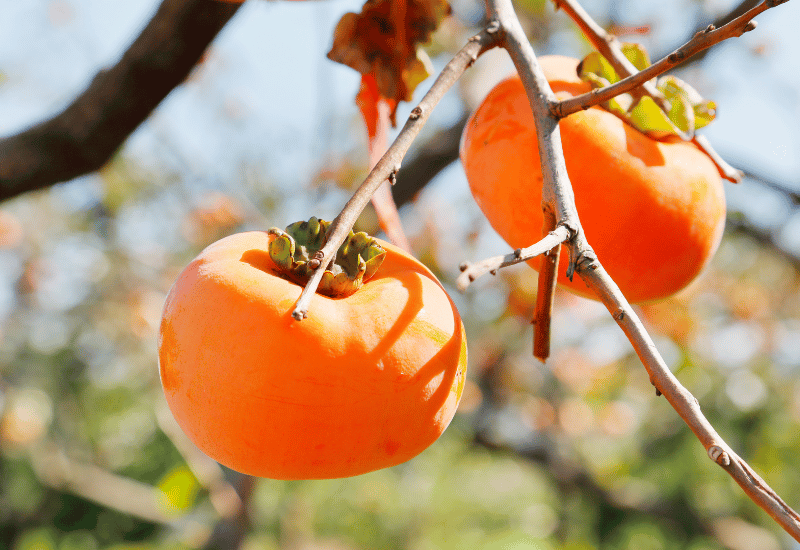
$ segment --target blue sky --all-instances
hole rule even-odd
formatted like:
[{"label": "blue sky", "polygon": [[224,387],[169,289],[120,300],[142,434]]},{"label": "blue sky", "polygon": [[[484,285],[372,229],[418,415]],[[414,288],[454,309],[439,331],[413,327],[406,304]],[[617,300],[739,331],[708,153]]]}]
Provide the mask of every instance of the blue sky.
[{"label": "blue sky", "polygon": [[[341,128],[353,114],[352,97],[359,79],[353,72],[324,58],[335,23],[344,11],[359,9],[359,0],[328,0],[324,2],[270,2],[250,0],[214,44],[213,56],[196,81],[173,94],[157,113],[158,131],[173,132],[189,156],[234,153],[226,148],[249,146],[255,151],[278,152],[273,161],[282,170],[296,163],[299,151],[319,154],[320,140],[342,138],[354,133],[350,127]],[[145,23],[159,3],[155,0],[30,0],[22,3],[5,0],[0,28],[0,71],[8,78],[0,90],[0,132],[7,134],[45,117],[72,99],[89,81],[99,67],[113,62]],[[703,63],[707,78],[695,84],[720,104],[720,117],[706,132],[719,149],[735,159],[741,158],[778,177],[797,179],[800,170],[798,113],[800,42],[795,23],[800,20],[800,4],[791,1],[760,16],[757,31],[717,46]],[[655,50],[664,49],[686,34],[695,9],[690,1],[650,3],[630,2],[617,14],[631,24],[659,21],[649,38]],[[584,4],[590,12],[606,11],[605,2],[590,0]],[[218,117],[234,118],[234,142]],[[719,10],[736,2],[716,0]],[[758,56],[751,51],[763,45],[766,55]],[[324,119],[334,111],[334,123]]]}]

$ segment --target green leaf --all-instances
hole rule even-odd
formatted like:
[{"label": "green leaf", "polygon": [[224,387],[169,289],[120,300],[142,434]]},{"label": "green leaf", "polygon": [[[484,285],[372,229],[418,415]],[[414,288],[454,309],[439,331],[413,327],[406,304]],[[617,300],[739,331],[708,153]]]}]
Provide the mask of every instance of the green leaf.
[{"label": "green leaf", "polygon": [[[704,99],[695,89],[685,82],[674,76],[669,75],[660,78],[658,82],[657,87],[671,103],[678,100],[686,103],[691,112],[693,129],[701,128],[707,125],[715,119],[716,111],[716,106],[715,102]],[[675,119],[672,120],[680,126],[679,122]]]},{"label": "green leaf", "polygon": [[628,120],[630,124],[649,136],[655,139],[662,139],[670,135],[675,135],[681,133],[679,128],[674,124],[667,114],[663,112],[656,102],[651,97],[643,97],[639,103],[628,113]]},{"label": "green leaf", "polygon": [[587,55],[578,66],[578,75],[584,80],[588,81],[595,87],[604,87],[617,82],[619,78],[616,72],[608,60],[598,52],[594,51]]},{"label": "green leaf", "polygon": [[53,535],[48,528],[43,528],[24,532],[18,539],[14,547],[17,550],[56,550],[56,544]]},{"label": "green leaf", "polygon": [[[666,112],[650,97],[644,97],[636,104],[631,94],[622,94],[606,102],[602,106],[607,110],[615,114],[642,132],[655,139],[663,139],[674,134],[685,140],[691,139],[696,129],[704,127],[714,120],[716,111],[716,103],[704,99],[696,90],[681,80],[673,76],[664,76],[658,80],[656,87],[664,96],[669,106]],[[586,56],[579,66],[578,72],[580,77],[597,89],[616,83],[620,79],[610,62],[597,51]],[[623,43],[620,47],[626,58],[640,71],[650,66],[650,60],[646,51],[641,45],[633,43]]]},{"label": "green leaf", "polygon": [[651,65],[650,59],[645,48],[641,44],[635,43],[622,43],[620,47],[623,54],[636,68],[638,71],[642,71]]}]

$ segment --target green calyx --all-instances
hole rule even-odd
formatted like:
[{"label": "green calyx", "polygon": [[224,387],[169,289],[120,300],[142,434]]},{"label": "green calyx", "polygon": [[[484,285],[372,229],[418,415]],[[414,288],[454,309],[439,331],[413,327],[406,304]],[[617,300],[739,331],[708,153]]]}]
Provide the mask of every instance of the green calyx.
[{"label": "green calyx", "polygon": [[[696,130],[705,126],[714,120],[716,112],[716,104],[712,101],[704,100],[699,93],[686,83],[673,76],[663,76],[656,81],[656,88],[662,93],[669,104],[669,109],[665,112],[650,96],[644,96],[637,103],[631,94],[623,94],[603,103],[603,107],[610,111],[653,139],[663,139],[671,135],[676,135],[686,140],[692,139]],[[591,84],[593,88],[603,88],[621,80],[609,61],[598,52],[592,52],[579,64],[578,73],[581,78]],[[651,65],[648,54],[641,45],[633,43],[623,43],[620,48],[627,59],[640,71]]]},{"label": "green calyx", "polygon": [[[307,221],[296,222],[288,226],[285,231],[275,228],[270,228],[269,233],[276,236],[269,244],[269,256],[277,266],[284,277],[301,285],[305,285],[320,265],[318,253],[326,243],[331,222],[312,217]],[[324,272],[317,292],[327,296],[339,298],[348,296],[354,293],[368,280],[373,276],[385,258],[386,252],[373,237],[364,232],[355,233],[352,230],[338,250],[333,261]]]}]

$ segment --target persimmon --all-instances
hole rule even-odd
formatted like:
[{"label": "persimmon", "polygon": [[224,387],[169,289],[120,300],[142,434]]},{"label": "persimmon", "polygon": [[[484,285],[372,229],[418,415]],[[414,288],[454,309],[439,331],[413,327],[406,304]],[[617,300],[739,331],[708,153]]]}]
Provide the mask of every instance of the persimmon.
[{"label": "persimmon", "polygon": [[[599,106],[563,118],[559,123],[567,169],[584,232],[600,261],[630,302],[644,302],[668,297],[688,285],[709,262],[721,240],[726,214],[724,193],[719,172],[708,156],[691,143],[672,136],[659,141],[648,136]],[[521,81],[515,76],[495,86],[469,120],[462,138],[460,154],[472,194],[495,230],[514,248],[527,247],[542,238],[543,215],[541,207],[542,176],[533,117]],[[591,85],[577,77],[578,60],[560,56],[546,56],[539,59],[552,89],[561,99],[590,91]],[[588,289],[577,276],[571,282],[561,268],[557,281],[572,292],[591,297]],[[561,265],[566,267],[569,254],[563,246]],[[537,269],[542,258],[534,258],[529,264]]]},{"label": "persimmon", "polygon": [[429,446],[442,434],[454,415],[464,386],[467,356],[465,332],[456,307],[434,275],[424,265],[400,249],[365,234],[352,234],[339,250],[333,271],[324,275],[321,290],[331,295],[315,294],[305,320],[297,321],[291,315],[309,272],[308,259],[324,243],[328,223],[314,219],[291,225],[286,232],[277,230],[248,232],[228,236],[209,246],[183,270],[167,296],[160,327],[159,360],[161,380],[169,406],[182,429],[208,456],[241,473],[278,479],[315,479],[353,476],[408,461]]}]

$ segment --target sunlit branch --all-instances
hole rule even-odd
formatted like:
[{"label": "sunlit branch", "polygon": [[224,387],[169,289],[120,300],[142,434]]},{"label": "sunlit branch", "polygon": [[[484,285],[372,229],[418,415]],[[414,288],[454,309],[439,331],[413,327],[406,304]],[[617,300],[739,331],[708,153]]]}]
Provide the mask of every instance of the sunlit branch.
[{"label": "sunlit branch", "polygon": [[591,263],[579,272],[580,276],[602,301],[627,336],[648,373],[654,386],[668,401],[705,447],[709,457],[729,473],[751,499],[763,509],[796,540],[800,541],[800,516],[779,497],[749,465],[726,444],[703,414],[697,400],[677,379],[668,368],[635,312],[624,298],[616,285],[599,263]]},{"label": "sunlit branch", "polygon": [[46,485],[55,489],[69,492],[123,513],[149,522],[161,524],[175,524],[175,518],[168,515],[159,500],[159,488],[115,474],[91,464],[78,462],[67,457],[63,451],[54,445],[41,443],[31,451],[31,463],[38,478]]},{"label": "sunlit branch", "polygon": [[667,56],[643,70],[625,78],[612,85],[561,101],[553,106],[554,112],[558,117],[564,117],[571,114],[605,102],[623,93],[627,93],[648,81],[670,70],[693,55],[731,37],[737,37],[756,28],[756,22],[751,20],[764,11],[788,0],[770,2],[766,0],[734,20],[721,27],[717,28],[711,25],[698,32],[685,44]]},{"label": "sunlit branch", "polygon": [[482,53],[495,46],[497,30],[491,23],[487,29],[474,36],[454,57],[444,68],[418,105],[414,108],[404,126],[395,140],[339,214],[332,222],[327,242],[314,258],[318,261],[314,273],[300,295],[292,315],[297,321],[307,317],[310,302],[314,295],[326,268],[376,190],[387,179],[393,181],[408,150],[427,120],[434,107],[465,71]]},{"label": "sunlit branch", "polygon": [[[624,79],[631,78],[637,74],[637,70],[621,51],[619,42],[615,36],[605,32],[575,0],[553,0],[557,7],[562,8],[579,27],[593,46],[611,63],[617,73]],[[664,59],[676,62],[667,66],[664,72],[695,54],[731,36],[738,36],[756,27],[755,22],[751,19],[768,8],[778,4],[771,2],[764,2],[717,29],[712,24],[697,34],[686,44]],[[713,148],[706,138],[694,136],[692,140],[715,164],[722,177],[734,183],[741,182],[743,175],[741,171],[728,164]],[[564,101],[555,107],[558,116],[564,116],[604,101],[593,92]],[[627,91],[637,98],[643,95],[647,95],[654,99],[665,112],[669,110],[669,104],[657,89],[649,77],[640,86]],[[569,107],[569,103],[581,97],[592,101],[582,103],[580,107]]]},{"label": "sunlit branch", "polygon": [[[635,66],[621,53],[620,44],[616,36],[608,32],[599,25],[576,0],[552,0],[557,9],[562,9],[580,29],[595,49],[601,53],[611,64],[618,75],[623,78],[634,74],[638,72]],[[633,89],[629,92],[637,98],[643,95],[647,95],[654,99],[663,110],[668,111],[669,107],[663,95],[651,81],[645,81],[641,87]]]},{"label": "sunlit branch", "polygon": [[706,137],[696,133],[692,140],[714,163],[719,171],[722,177],[734,183],[740,183],[744,177],[744,172],[732,166],[724,160],[720,154],[716,151]]},{"label": "sunlit branch", "polygon": [[537,256],[548,253],[552,249],[558,246],[569,238],[569,230],[564,226],[558,226],[541,240],[529,247],[522,249],[518,249],[509,254],[491,257],[474,264],[466,262],[461,265],[462,272],[456,281],[457,288],[462,291],[466,290],[468,286],[478,278],[489,273],[493,273],[500,269],[525,262]]}]

